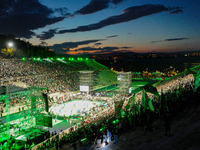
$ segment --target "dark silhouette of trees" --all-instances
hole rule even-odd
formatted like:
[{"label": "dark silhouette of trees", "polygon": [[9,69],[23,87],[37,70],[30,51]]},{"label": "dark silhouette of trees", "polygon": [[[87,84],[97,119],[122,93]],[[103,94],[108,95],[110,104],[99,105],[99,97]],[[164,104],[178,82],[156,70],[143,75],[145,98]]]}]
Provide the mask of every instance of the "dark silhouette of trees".
[{"label": "dark silhouette of trees", "polygon": [[[0,55],[6,58],[13,58],[29,57],[27,58],[35,57],[39,57],[43,58],[50,57],[55,57],[57,56],[54,51],[51,50],[47,47],[39,46],[35,46],[30,43],[30,42],[19,39],[16,39],[14,35],[11,33],[8,35],[0,35]],[[8,42],[12,42],[13,44],[13,48],[12,46],[13,51],[13,55],[6,55],[6,53],[5,52],[10,49],[12,49],[8,47]]]}]

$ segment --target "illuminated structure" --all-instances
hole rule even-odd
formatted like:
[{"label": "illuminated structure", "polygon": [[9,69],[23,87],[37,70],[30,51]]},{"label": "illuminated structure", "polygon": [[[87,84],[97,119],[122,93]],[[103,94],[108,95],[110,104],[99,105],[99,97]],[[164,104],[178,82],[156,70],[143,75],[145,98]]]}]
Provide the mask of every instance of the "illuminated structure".
[{"label": "illuminated structure", "polygon": [[131,86],[131,72],[124,72],[122,71],[117,73],[118,89],[119,87],[118,92],[123,95],[129,94],[129,89]]},{"label": "illuminated structure", "polygon": [[[44,132],[40,132],[40,129],[42,125],[38,125],[36,118],[38,116],[44,115],[45,105],[44,98],[42,94],[43,89],[39,88],[33,88],[26,90],[24,89],[22,92],[21,88],[20,88],[12,86],[8,87],[1,87],[0,90],[0,94],[4,94],[0,96],[0,101],[2,113],[2,117],[0,118],[1,122],[0,131],[1,132],[0,139],[0,143],[1,143],[9,139],[11,135],[13,137],[17,140],[27,141],[29,144],[28,139],[32,139],[36,138],[41,139],[37,136],[39,136]],[[31,135],[31,132],[35,132],[34,135]],[[37,130],[37,135],[36,133]]]},{"label": "illuminated structure", "polygon": [[94,71],[79,71],[80,75],[80,92],[89,92],[93,90],[94,80]]}]

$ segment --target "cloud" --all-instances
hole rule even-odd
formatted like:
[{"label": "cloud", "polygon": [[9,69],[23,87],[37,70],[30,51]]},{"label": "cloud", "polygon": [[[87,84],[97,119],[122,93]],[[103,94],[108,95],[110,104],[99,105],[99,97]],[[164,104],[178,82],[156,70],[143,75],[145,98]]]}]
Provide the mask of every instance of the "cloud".
[{"label": "cloud", "polygon": [[[40,0],[8,0],[3,0],[2,2],[1,0],[0,13],[0,33],[6,35],[10,33],[14,34],[17,37],[31,38],[31,37],[36,34],[32,31],[46,26],[47,26],[63,20],[66,16],[66,8],[60,8],[56,10],[51,9],[43,5],[38,1]],[[56,17],[55,15],[56,12]]]},{"label": "cloud", "polygon": [[111,38],[119,36],[117,35],[114,35],[110,36],[105,37],[107,38]]},{"label": "cloud", "polygon": [[151,41],[152,43],[161,42],[175,41],[186,40],[190,39],[188,38],[171,38],[173,39],[168,39],[155,41]]},{"label": "cloud", "polygon": [[101,51],[109,51],[118,50],[120,48],[118,47],[103,47],[103,50]]},{"label": "cloud", "polygon": [[88,3],[90,4],[88,4],[80,9],[81,10],[77,10],[74,14],[79,14],[83,15],[90,14],[103,10],[104,9],[110,8],[109,7],[111,3],[115,5],[119,5],[118,4],[123,2],[124,1],[126,0],[92,0]]},{"label": "cloud", "polygon": [[98,46],[102,44],[103,43],[98,42],[100,43],[96,43],[93,45]]},{"label": "cloud", "polygon": [[120,48],[125,49],[133,48],[134,47],[130,47],[124,46]]},{"label": "cloud", "polygon": [[189,38],[173,38],[171,39],[166,39],[163,41],[172,41],[183,40],[187,40]]},{"label": "cloud", "polygon": [[102,50],[102,48],[101,47],[97,48],[91,47],[83,47],[75,50],[78,51],[91,51]]},{"label": "cloud", "polygon": [[66,52],[73,48],[77,48],[78,46],[85,45],[92,43],[95,43],[100,41],[104,41],[106,39],[95,39],[93,40],[87,40],[75,42],[66,42],[59,44],[54,44],[53,46],[49,46],[50,49],[54,49],[55,52],[59,54],[65,52]]},{"label": "cloud", "polygon": [[123,2],[124,1],[126,0],[112,0],[111,2],[116,5]]},{"label": "cloud", "polygon": [[63,8],[55,8],[54,11],[61,14],[63,16],[67,16],[65,17],[70,16],[73,14],[68,13],[68,9],[65,7],[61,7]]},{"label": "cloud", "polygon": [[42,42],[38,45],[43,45],[44,46],[48,45],[48,43],[44,41],[40,41]]},{"label": "cloud", "polygon": [[43,31],[42,34],[35,36],[41,40],[45,40],[50,39],[53,37],[56,32],[58,28],[54,28],[56,29],[51,29],[48,31]]},{"label": "cloud", "polygon": [[91,0],[90,3],[79,10],[75,12],[75,14],[79,14],[84,15],[89,14],[105,9],[109,7],[109,0]]},{"label": "cloud", "polygon": [[123,52],[124,50],[119,50],[119,48],[120,47],[108,47],[110,46],[106,47],[97,47],[99,48],[92,47],[88,46],[90,47],[84,47],[80,48],[70,51],[65,52],[65,53],[70,54],[77,54],[75,55],[80,54],[88,54],[86,53],[91,54],[91,53],[93,54],[108,53],[114,52],[118,51],[118,49],[121,53],[121,51]]},{"label": "cloud", "polygon": [[103,51],[110,51],[117,50],[120,48],[118,47],[112,47],[106,46],[108,47],[101,47],[97,48],[93,47],[84,47],[76,49],[76,51],[81,51],[79,50],[83,51],[81,50],[86,51],[93,51],[97,50],[100,51],[98,50]]},{"label": "cloud", "polygon": [[183,7],[177,7],[179,6],[175,7],[169,7],[170,12],[171,10],[170,14],[176,14],[183,13]]},{"label": "cloud", "polygon": [[130,7],[124,10],[122,14],[106,18],[107,19],[102,20],[97,23],[87,25],[83,26],[79,26],[79,27],[73,29],[61,30],[58,32],[59,34],[68,33],[82,32],[95,30],[100,29],[107,26],[116,24],[126,22],[133,20],[135,20],[142,17],[147,16],[158,13],[165,11],[169,11],[169,9],[162,5],[158,5],[146,4],[147,5],[137,6]]}]

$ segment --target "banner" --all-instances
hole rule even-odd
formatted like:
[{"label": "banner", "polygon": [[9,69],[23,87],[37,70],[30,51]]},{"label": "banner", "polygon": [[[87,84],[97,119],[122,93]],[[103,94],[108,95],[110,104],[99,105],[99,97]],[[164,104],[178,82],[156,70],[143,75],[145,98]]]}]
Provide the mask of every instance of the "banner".
[{"label": "banner", "polygon": [[136,95],[135,93],[131,98],[130,96],[128,103],[125,108],[127,109],[132,108],[135,103],[135,99]]},{"label": "banner", "polygon": [[146,100],[145,95],[146,93],[143,87],[142,94],[142,104],[145,109],[146,107]]},{"label": "banner", "polygon": [[199,70],[196,75],[195,78],[194,89],[195,93],[196,91],[200,86],[200,70]]},{"label": "banner", "polygon": [[145,91],[153,94],[159,97],[160,96],[158,92],[157,91],[156,87],[154,87],[150,84],[148,84],[143,87],[141,88],[145,89]]},{"label": "banner", "polygon": [[142,93],[142,104],[145,109],[150,109],[148,110],[154,111],[154,108],[150,98],[148,96],[145,90],[143,88]]}]

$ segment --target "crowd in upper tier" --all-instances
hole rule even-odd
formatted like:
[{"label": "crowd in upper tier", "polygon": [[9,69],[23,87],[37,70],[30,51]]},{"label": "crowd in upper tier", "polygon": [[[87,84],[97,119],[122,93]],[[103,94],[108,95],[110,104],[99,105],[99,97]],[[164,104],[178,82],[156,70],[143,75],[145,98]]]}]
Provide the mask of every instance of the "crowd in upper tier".
[{"label": "crowd in upper tier", "polygon": [[[9,82],[9,80],[14,81],[21,81],[25,83],[29,86],[40,87],[47,87],[49,93],[62,92],[69,91],[73,91],[78,89],[79,77],[79,71],[84,70],[92,70],[92,68],[87,65],[83,62],[69,62],[65,63],[52,61],[53,62],[43,61],[25,61],[14,59],[8,60],[4,59],[0,59],[0,78],[2,83],[6,83],[8,85],[12,83],[13,82]],[[95,70],[95,74],[97,74],[99,70]]]}]

